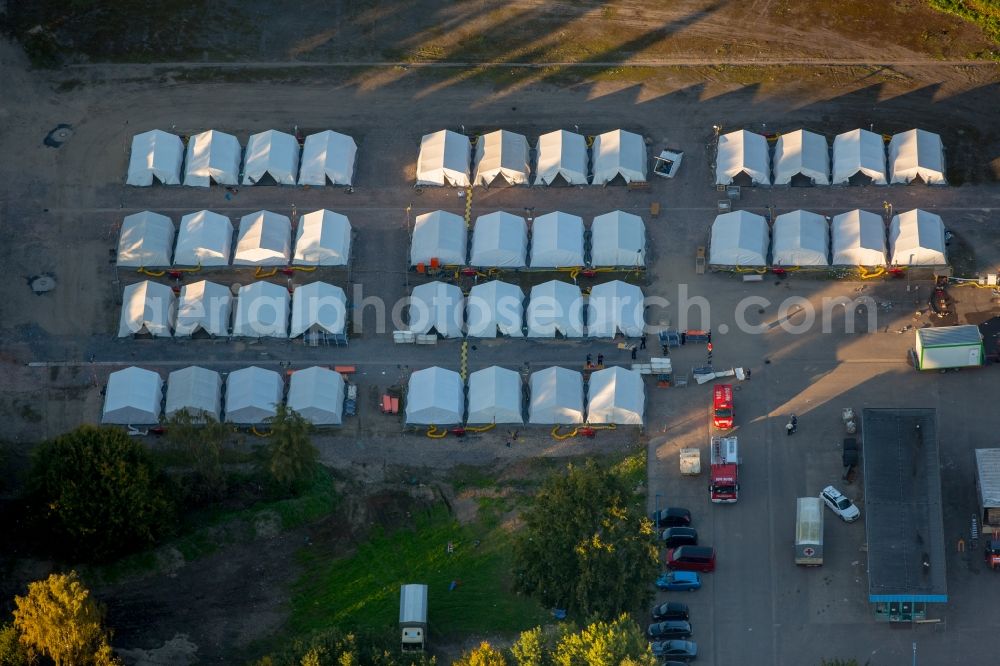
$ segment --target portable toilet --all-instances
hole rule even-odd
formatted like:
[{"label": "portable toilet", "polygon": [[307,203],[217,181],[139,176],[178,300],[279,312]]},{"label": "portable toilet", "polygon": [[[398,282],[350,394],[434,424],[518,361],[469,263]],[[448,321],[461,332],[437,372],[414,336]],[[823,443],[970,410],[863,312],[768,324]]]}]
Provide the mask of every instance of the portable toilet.
[{"label": "portable toilet", "polygon": [[401,650],[405,652],[423,651],[425,647],[425,637],[427,626],[427,584],[407,584],[401,586],[399,623],[401,630]]}]

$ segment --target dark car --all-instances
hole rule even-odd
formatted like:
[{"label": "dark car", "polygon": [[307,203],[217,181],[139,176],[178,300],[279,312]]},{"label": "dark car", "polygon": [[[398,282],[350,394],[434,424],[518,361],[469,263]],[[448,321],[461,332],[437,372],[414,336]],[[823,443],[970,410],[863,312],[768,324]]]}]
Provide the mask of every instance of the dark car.
[{"label": "dark car", "polygon": [[687,508],[673,507],[668,507],[652,514],[651,519],[659,528],[676,527],[687,527],[691,525],[691,513]]},{"label": "dark car", "polygon": [[650,646],[654,656],[659,657],[668,657],[683,661],[691,661],[697,659],[697,644],[693,642],[684,640],[668,640],[664,641],[651,642]]},{"label": "dark car", "polygon": [[659,622],[667,620],[689,620],[689,610],[687,605],[679,602],[667,602],[654,607],[651,612],[653,622]]},{"label": "dark car", "polygon": [[689,638],[692,634],[692,628],[689,622],[685,621],[669,620],[648,625],[647,635],[650,640],[679,639]]},{"label": "dark car", "polygon": [[698,545],[698,535],[695,529],[688,527],[672,527],[665,529],[662,533],[662,539],[665,543],[665,546],[669,548],[688,545]]}]

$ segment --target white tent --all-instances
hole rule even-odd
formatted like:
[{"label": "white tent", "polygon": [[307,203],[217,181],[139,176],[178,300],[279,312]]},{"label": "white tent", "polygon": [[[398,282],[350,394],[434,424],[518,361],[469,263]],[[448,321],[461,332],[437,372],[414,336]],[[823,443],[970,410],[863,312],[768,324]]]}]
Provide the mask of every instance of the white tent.
[{"label": "white tent", "polygon": [[583,300],[581,291],[578,285],[553,280],[536,286],[531,289],[527,313],[528,337],[554,338],[559,334],[568,338],[579,338],[584,336],[583,311]]},{"label": "white tent", "polygon": [[836,136],[833,143],[832,183],[838,185],[847,185],[856,177],[866,178],[876,185],[887,185],[886,170],[886,154],[882,137],[878,134],[862,129],[856,129]]},{"label": "white tent", "polygon": [[889,167],[890,183],[909,183],[918,178],[927,184],[942,185],[946,184],[943,144],[938,134],[919,129],[914,129],[893,135],[889,143]]},{"label": "white tent", "polygon": [[117,264],[121,267],[157,267],[170,266],[175,230],[170,217],[148,211],[125,216],[122,224],[117,255]]},{"label": "white tent", "polygon": [[290,134],[274,130],[268,130],[250,136],[246,146],[242,185],[256,185],[268,175],[278,185],[296,185],[299,156],[299,144],[295,137]]},{"label": "white tent", "polygon": [[289,312],[289,294],[287,288],[265,281],[258,281],[239,288],[232,333],[233,337],[248,337],[252,338],[269,337],[286,338]]},{"label": "white tent", "polygon": [[194,420],[204,415],[212,417],[216,421],[220,420],[222,403],[222,378],[218,372],[195,366],[191,366],[169,373],[166,397],[166,408],[165,412],[168,417],[185,409]]},{"label": "white tent", "polygon": [[295,252],[292,264],[299,265],[344,266],[349,262],[352,234],[352,228],[347,217],[322,208],[301,216],[296,235]]},{"label": "white tent", "polygon": [[191,336],[201,330],[212,336],[226,336],[229,332],[233,298],[231,290],[223,285],[203,280],[182,286],[180,293],[175,331],[177,337]]},{"label": "white tent", "polygon": [[226,380],[225,421],[242,424],[258,424],[276,416],[278,406],[282,401],[284,386],[281,375],[274,371],[252,366],[231,372]]},{"label": "white tent", "polygon": [[527,229],[525,219],[504,211],[498,211],[477,217],[473,231],[472,246],[469,264],[472,266],[483,267],[522,268],[526,266],[527,244]]},{"label": "white tent", "polygon": [[118,337],[127,337],[134,334],[148,334],[155,337],[171,337],[176,315],[176,298],[171,288],[166,285],[147,280],[127,286],[124,290]]},{"label": "white tent", "polygon": [[409,330],[417,334],[426,334],[433,330],[446,339],[462,337],[464,300],[462,292],[458,286],[437,281],[416,286],[412,291],[409,308]]},{"label": "white tent", "polygon": [[233,265],[270,266],[283,266],[288,264],[291,253],[291,224],[288,217],[263,210],[241,217],[233,260]]},{"label": "white tent", "polygon": [[744,130],[739,130],[720,136],[718,140],[716,166],[716,184],[723,185],[733,184],[743,174],[750,179],[750,183],[756,185],[770,185],[769,153],[766,139],[762,135]]},{"label": "white tent", "polygon": [[417,166],[417,185],[430,185],[464,187],[471,185],[470,173],[471,145],[467,136],[447,130],[442,130],[435,133],[426,135],[422,137]]},{"label": "white tent", "polygon": [[180,176],[184,152],[183,142],[178,136],[159,130],[153,130],[133,136],[126,184],[134,186],[151,186],[155,178],[165,185],[180,185]]},{"label": "white tent", "polygon": [[713,265],[734,266],[766,266],[767,256],[769,241],[769,230],[766,220],[761,216],[741,210],[728,213],[717,216],[712,226],[709,263]]},{"label": "white tent", "polygon": [[796,210],[776,217],[774,223],[772,249],[772,264],[779,266],[829,266],[829,231],[826,219],[822,216],[808,211]]},{"label": "white tent", "polygon": [[174,264],[180,266],[225,266],[229,264],[232,247],[233,233],[233,225],[228,217],[206,210],[202,210],[182,217],[178,234],[176,248],[174,254]]},{"label": "white tent", "polygon": [[801,129],[780,136],[776,142],[774,160],[774,185],[795,184],[793,180],[797,175],[808,179],[814,185],[830,185],[830,159],[829,148],[825,136]]},{"label": "white tent", "polygon": [[223,185],[238,185],[242,149],[236,137],[216,130],[209,130],[188,138],[184,185],[189,186],[208,187],[213,183]]},{"label": "white tent", "polygon": [[609,424],[642,425],[643,421],[645,397],[642,377],[638,372],[615,366],[591,373],[588,388],[588,403],[587,407],[588,423],[595,424]]},{"label": "white tent", "polygon": [[500,178],[505,183],[511,185],[529,184],[529,146],[525,136],[504,130],[499,130],[481,136],[477,139],[475,162],[475,184],[489,187]]},{"label": "white tent", "polygon": [[831,225],[833,254],[832,265],[866,266],[884,266],[886,262],[886,230],[881,216],[871,212],[857,209],[833,217]]},{"label": "white tent", "polygon": [[342,420],[345,392],[345,383],[343,377],[337,372],[324,367],[315,366],[293,372],[290,379],[287,400],[287,407],[299,414],[307,421],[315,425],[340,425]]},{"label": "white tent", "polygon": [[490,423],[507,424],[523,424],[521,376],[515,371],[495,366],[487,368],[471,373],[468,380],[468,424],[486,424]]},{"label": "white tent", "polygon": [[604,133],[595,137],[592,147],[593,163],[593,185],[606,185],[620,176],[626,183],[646,181],[647,167],[646,147],[643,138],[639,135],[619,129]]},{"label": "white tent", "polygon": [[618,210],[594,217],[591,229],[591,254],[590,265],[598,267],[640,267],[645,265],[646,237],[644,222],[640,216]]},{"label": "white tent", "polygon": [[318,281],[296,287],[292,296],[292,311],[289,337],[294,338],[309,332],[320,332],[338,336],[346,332],[347,302],[345,291],[338,286]]},{"label": "white tent", "polygon": [[584,265],[584,238],[583,219],[578,216],[558,211],[535,217],[532,227],[530,266],[534,268],[554,268],[580,266]]},{"label": "white tent", "polygon": [[412,267],[421,263],[428,265],[434,258],[442,265],[464,265],[466,260],[467,238],[467,229],[464,219],[459,215],[444,211],[439,210],[419,215],[415,219],[414,228],[411,241],[410,261]]},{"label": "white tent", "polygon": [[470,289],[467,306],[467,334],[472,337],[485,338],[495,338],[498,334],[516,337],[523,337],[524,293],[517,285],[495,280],[475,285]]},{"label": "white tent", "polygon": [[889,232],[889,243],[892,265],[923,265],[934,266],[947,264],[944,225],[940,216],[920,209],[914,209],[895,215],[892,219]]},{"label": "white tent", "polygon": [[161,411],[163,381],[158,373],[133,366],[113,373],[109,377],[106,389],[102,422],[110,424],[151,425],[159,422]]},{"label": "white tent", "polygon": [[588,336],[594,338],[614,338],[619,332],[627,337],[641,337],[644,332],[644,297],[640,287],[618,280],[593,286],[589,297]]},{"label": "white tent", "polygon": [[300,185],[325,186],[328,181],[333,185],[352,185],[357,149],[356,143],[352,137],[329,130],[306,136],[302,152],[302,158],[298,181]]},{"label": "white tent", "polygon": [[586,139],[581,135],[563,130],[558,130],[540,136],[537,143],[537,170],[534,185],[550,185],[559,180],[569,185],[586,185],[588,181],[588,161]]},{"label": "white tent", "polygon": [[581,373],[556,366],[533,372],[530,377],[530,391],[529,424],[579,424],[584,422],[584,402],[583,379]]},{"label": "white tent", "polygon": [[435,366],[414,372],[409,379],[406,398],[406,424],[444,425],[457,424],[463,422],[464,410],[464,398],[463,381],[458,373]]}]

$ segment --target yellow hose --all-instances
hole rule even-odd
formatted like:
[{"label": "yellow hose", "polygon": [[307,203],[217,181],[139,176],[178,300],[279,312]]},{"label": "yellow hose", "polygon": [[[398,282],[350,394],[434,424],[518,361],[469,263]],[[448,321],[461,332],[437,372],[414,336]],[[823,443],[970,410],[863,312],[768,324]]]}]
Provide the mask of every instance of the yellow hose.
[{"label": "yellow hose", "polygon": [[272,434],[269,432],[261,432],[256,429],[256,426],[251,426],[251,430],[256,436],[261,437],[268,437]]},{"label": "yellow hose", "polygon": [[556,425],[552,430],[550,434],[554,439],[559,440],[565,440],[576,436],[579,428],[574,428],[573,430],[565,434],[561,434],[557,431],[559,431],[561,427],[560,425]]},{"label": "yellow hose", "polygon": [[441,439],[446,437],[449,432],[445,429],[439,430],[436,425],[431,425],[425,433],[427,437],[434,439]]},{"label": "yellow hose", "polygon": [[290,266],[290,269],[294,271],[309,272],[314,272],[317,267],[315,266]]},{"label": "yellow hose", "polygon": [[272,268],[269,272],[262,272],[263,267],[258,266],[255,272],[254,277],[259,279],[262,278],[272,277],[272,276],[276,275],[278,270],[277,267]]},{"label": "yellow hose", "polygon": [[464,431],[468,432],[479,433],[488,431],[494,429],[497,425],[494,423],[485,425],[473,427],[474,426],[466,426]]},{"label": "yellow hose", "polygon": [[141,267],[137,269],[137,273],[146,275],[152,277],[161,277],[165,275],[167,271],[151,271],[145,268]]},{"label": "yellow hose", "polygon": [[170,270],[174,272],[187,273],[196,273],[201,271],[201,265],[190,268],[173,268]]}]

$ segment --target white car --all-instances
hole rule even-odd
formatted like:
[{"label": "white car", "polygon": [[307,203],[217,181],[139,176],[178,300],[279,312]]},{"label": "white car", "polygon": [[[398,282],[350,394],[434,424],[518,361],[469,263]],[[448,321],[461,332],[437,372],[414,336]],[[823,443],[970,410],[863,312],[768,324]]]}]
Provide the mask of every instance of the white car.
[{"label": "white car", "polygon": [[860,511],[856,505],[833,486],[828,486],[821,492],[820,497],[825,504],[836,514],[848,523],[856,521],[860,518]]}]

